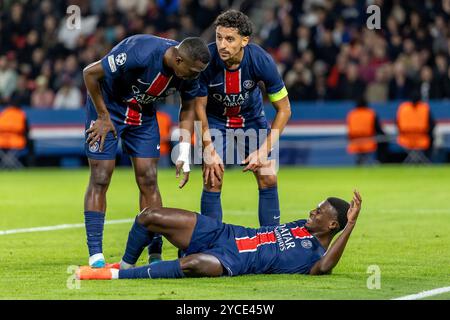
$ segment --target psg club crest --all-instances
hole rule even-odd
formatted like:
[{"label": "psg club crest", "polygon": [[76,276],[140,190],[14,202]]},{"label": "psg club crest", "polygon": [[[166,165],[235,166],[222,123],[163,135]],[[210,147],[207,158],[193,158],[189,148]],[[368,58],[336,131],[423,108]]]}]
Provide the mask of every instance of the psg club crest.
[{"label": "psg club crest", "polygon": [[97,152],[99,149],[99,143],[96,141],[93,145],[89,146],[89,151],[92,152]]},{"label": "psg club crest", "polygon": [[255,84],[255,82],[251,80],[245,80],[243,83],[244,88],[247,89],[247,90],[252,88]]},{"label": "psg club crest", "polygon": [[309,240],[302,240],[301,242],[301,246],[306,249],[310,249],[312,246],[312,242]]},{"label": "psg club crest", "polygon": [[115,61],[118,66],[122,65],[126,62],[127,56],[127,54],[125,53],[121,53],[116,56]]}]

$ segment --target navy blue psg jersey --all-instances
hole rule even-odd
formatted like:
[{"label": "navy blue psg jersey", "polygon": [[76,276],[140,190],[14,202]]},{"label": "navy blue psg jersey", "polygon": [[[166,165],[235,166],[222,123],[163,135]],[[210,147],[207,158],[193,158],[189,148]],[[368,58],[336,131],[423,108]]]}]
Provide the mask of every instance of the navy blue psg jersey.
[{"label": "navy blue psg jersey", "polygon": [[226,127],[233,128],[244,128],[248,122],[264,117],[263,102],[262,94],[258,84],[259,80],[263,82],[267,92],[271,101],[277,101],[288,95],[283,82],[279,74],[275,63],[270,55],[259,46],[255,44],[248,44],[244,49],[244,55],[242,60],[238,69],[234,70],[228,69],[218,54],[216,43],[212,43],[208,45],[212,58],[210,63],[206,70],[200,75],[200,87],[197,96],[208,96],[208,101],[206,109],[207,117],[212,117],[224,123]]},{"label": "navy blue psg jersey", "polygon": [[293,274],[297,273],[302,274],[307,274],[315,263],[323,256],[326,251],[315,237],[309,233],[305,226],[306,220],[300,220],[276,226],[268,226],[257,229],[233,226],[236,245],[239,253],[239,259],[242,269],[238,271],[241,274],[256,274],[269,273],[280,274],[284,273]]},{"label": "navy blue psg jersey", "polygon": [[125,39],[115,46],[101,61],[105,74],[104,78],[101,83],[103,97],[109,110],[122,115],[124,122],[131,125],[140,125],[147,116],[153,116],[155,111],[152,103],[159,98],[163,98],[179,90],[182,99],[187,100],[195,98],[198,88],[198,80],[186,81],[177,77],[167,68],[163,64],[163,55],[169,47],[178,45],[178,42],[150,35],[135,35]]}]

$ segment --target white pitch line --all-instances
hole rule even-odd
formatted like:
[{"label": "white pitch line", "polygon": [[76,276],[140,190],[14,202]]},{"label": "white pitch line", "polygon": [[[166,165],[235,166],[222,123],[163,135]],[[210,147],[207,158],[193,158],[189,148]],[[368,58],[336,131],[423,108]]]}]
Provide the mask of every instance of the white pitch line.
[{"label": "white pitch line", "polygon": [[392,300],[416,300],[432,296],[438,295],[443,293],[450,292],[450,287],[441,287],[443,288],[438,288],[431,290],[425,291],[415,294],[405,296],[397,298],[391,299]]},{"label": "white pitch line", "polygon": [[[6,230],[0,230],[0,236],[5,235],[23,233],[41,232],[67,229],[80,228],[84,228],[86,224],[82,223],[79,223],[81,224],[64,224],[60,225],[48,226],[30,228],[26,228]],[[105,221],[105,224],[109,225],[110,224],[116,224],[129,223],[134,221],[134,219],[120,219],[116,220],[113,220]]]},{"label": "white pitch line", "polygon": [[[79,224],[66,224],[51,226],[46,226],[29,228],[25,228],[6,230],[0,230],[0,236],[5,235],[23,233],[41,232],[67,229],[80,228],[85,228],[84,222]],[[105,221],[105,224],[110,225],[116,224],[129,223],[134,221],[134,219],[119,219],[117,220],[110,220]],[[230,211],[229,214],[238,214],[247,213],[250,211]]]}]

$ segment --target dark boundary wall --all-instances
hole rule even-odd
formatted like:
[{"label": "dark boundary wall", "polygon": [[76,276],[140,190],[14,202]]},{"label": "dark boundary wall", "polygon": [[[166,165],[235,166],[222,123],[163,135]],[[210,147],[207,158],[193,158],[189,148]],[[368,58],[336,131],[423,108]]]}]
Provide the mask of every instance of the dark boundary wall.
[{"label": "dark boundary wall", "polygon": [[[280,163],[294,165],[354,165],[354,158],[346,153],[345,148],[347,143],[345,121],[346,115],[354,106],[354,102],[302,102],[292,103],[292,117],[282,137],[280,145]],[[77,166],[86,164],[84,152],[84,139],[83,135],[85,116],[84,108],[77,110],[39,110],[28,108],[24,108],[28,116],[30,128],[30,136],[33,142],[33,165]],[[431,101],[430,106],[437,125],[435,132],[435,149],[433,155],[433,162],[448,162],[450,149],[450,101]],[[378,114],[389,140],[389,162],[397,162],[402,161],[406,154],[395,142],[396,131],[395,122],[396,111],[401,101],[385,103],[371,104]],[[160,109],[170,114],[175,123],[177,122],[179,106],[165,105]],[[272,120],[275,115],[275,109],[269,104],[265,104],[265,112],[268,119]],[[118,153],[119,164],[127,164],[127,158]]]}]

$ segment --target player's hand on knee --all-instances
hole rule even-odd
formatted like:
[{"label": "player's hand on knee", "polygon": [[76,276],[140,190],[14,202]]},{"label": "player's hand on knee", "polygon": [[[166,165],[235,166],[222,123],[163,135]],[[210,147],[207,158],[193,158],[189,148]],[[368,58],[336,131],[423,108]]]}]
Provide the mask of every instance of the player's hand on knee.
[{"label": "player's hand on knee", "polygon": [[89,135],[86,141],[91,147],[95,142],[100,141],[99,151],[102,153],[105,140],[108,133],[112,131],[114,138],[118,139],[117,138],[117,133],[115,128],[109,116],[103,119],[98,118],[86,132]]},{"label": "player's hand on knee", "polygon": [[259,169],[269,165],[271,164],[267,158],[267,152],[263,150],[256,150],[248,155],[248,156],[242,163],[242,165],[246,165],[246,166],[243,170],[243,172],[251,171],[256,173]]}]

